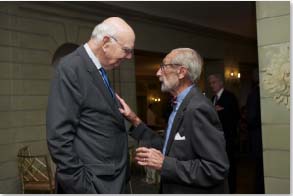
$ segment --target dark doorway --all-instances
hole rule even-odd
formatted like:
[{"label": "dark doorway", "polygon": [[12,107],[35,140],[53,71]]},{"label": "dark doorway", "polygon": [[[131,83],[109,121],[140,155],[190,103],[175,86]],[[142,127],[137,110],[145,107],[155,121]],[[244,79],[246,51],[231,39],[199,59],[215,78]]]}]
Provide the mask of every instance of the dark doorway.
[{"label": "dark doorway", "polygon": [[57,49],[53,56],[52,60],[52,64],[55,68],[61,58],[68,54],[72,52],[79,47],[79,45],[72,43],[65,43],[63,44],[58,48]]}]

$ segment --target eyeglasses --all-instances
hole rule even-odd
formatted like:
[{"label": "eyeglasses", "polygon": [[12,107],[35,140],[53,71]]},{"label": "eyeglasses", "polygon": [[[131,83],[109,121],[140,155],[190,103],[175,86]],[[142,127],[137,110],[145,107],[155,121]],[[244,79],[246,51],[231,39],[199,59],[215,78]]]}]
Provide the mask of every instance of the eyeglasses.
[{"label": "eyeglasses", "polygon": [[163,61],[160,65],[160,69],[163,70],[166,68],[164,67],[171,66],[182,66],[179,64],[164,64]]},{"label": "eyeglasses", "polygon": [[109,37],[113,39],[117,44],[118,42],[118,44],[121,48],[126,54],[133,54],[133,49],[125,47],[120,43],[119,42],[114,36],[109,35]]}]

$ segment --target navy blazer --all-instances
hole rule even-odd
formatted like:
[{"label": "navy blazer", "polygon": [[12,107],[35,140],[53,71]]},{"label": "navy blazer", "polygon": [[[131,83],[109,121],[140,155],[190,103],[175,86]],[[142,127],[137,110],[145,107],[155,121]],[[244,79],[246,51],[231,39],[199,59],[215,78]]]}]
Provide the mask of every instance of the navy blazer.
[{"label": "navy blazer", "polygon": [[110,92],[104,84],[103,80],[98,70],[89,57],[82,45],[78,49],[63,58],[57,66],[55,74],[52,80],[48,102],[47,115],[47,142],[50,153],[57,167],[56,171],[57,193],[59,188],[65,193],[123,193],[125,189],[128,166],[128,135],[125,129],[124,119],[118,109],[118,105],[117,100],[112,98]]},{"label": "navy blazer", "polygon": [[[224,136],[218,116],[211,102],[194,86],[184,99],[179,108],[175,117],[167,145],[166,153],[161,172],[161,184],[160,193],[166,193],[189,194],[204,193],[227,193],[227,188],[226,179],[228,172],[229,164],[225,148],[225,141]],[[164,140],[144,124],[142,123],[132,130],[131,134],[134,138],[142,140],[152,147],[162,150]],[[175,139],[177,133],[185,140],[179,140]]]}]

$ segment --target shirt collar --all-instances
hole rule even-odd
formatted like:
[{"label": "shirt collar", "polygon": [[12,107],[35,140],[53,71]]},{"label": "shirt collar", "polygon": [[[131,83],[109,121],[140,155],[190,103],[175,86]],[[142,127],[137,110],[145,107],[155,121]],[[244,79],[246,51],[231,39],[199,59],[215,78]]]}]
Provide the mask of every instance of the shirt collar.
[{"label": "shirt collar", "polygon": [[218,100],[220,98],[224,90],[224,88],[220,88],[222,89],[217,93]]},{"label": "shirt collar", "polygon": [[176,106],[176,111],[178,109],[183,100],[189,92],[194,85],[191,85],[185,89],[179,94],[178,95],[176,101],[177,105]]},{"label": "shirt collar", "polygon": [[84,46],[85,49],[90,58],[97,68],[99,71],[100,67],[101,69],[102,67],[98,59],[94,54],[93,51],[92,51],[87,43],[85,43]]}]

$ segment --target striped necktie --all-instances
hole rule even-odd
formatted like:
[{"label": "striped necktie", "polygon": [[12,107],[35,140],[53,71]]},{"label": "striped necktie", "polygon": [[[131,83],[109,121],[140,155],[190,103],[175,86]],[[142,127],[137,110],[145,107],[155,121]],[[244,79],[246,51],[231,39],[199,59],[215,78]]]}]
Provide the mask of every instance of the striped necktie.
[{"label": "striped necktie", "polygon": [[114,98],[114,92],[110,85],[106,72],[104,68],[101,68],[99,69],[102,76],[104,82],[111,94],[112,98]]}]

